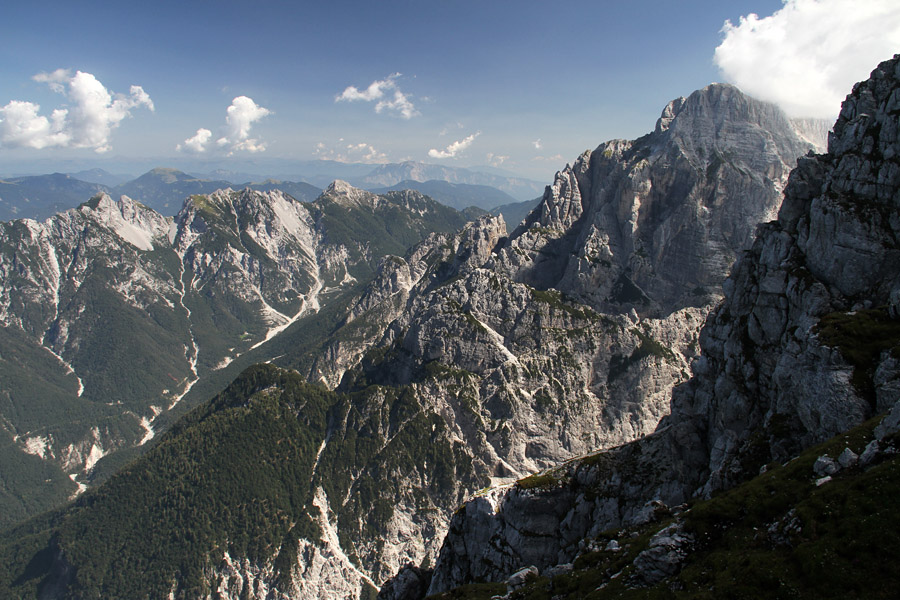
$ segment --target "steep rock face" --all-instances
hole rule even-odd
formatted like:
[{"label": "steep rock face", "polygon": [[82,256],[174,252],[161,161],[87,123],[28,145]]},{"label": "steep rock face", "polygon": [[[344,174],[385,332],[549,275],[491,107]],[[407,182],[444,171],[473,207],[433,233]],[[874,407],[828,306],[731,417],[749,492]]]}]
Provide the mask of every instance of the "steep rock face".
[{"label": "steep rock face", "polygon": [[[697,239],[727,240],[733,254],[749,241],[757,219],[772,215],[790,163],[809,149],[777,108],[748,99],[729,86],[714,86],[668,106],[655,133],[635,142],[610,142],[596,150],[597,163],[586,158],[560,174],[526,224],[506,238],[503,220],[485,217],[455,235],[435,235],[402,257],[389,257],[329,340],[309,352],[313,357],[282,365],[295,367],[311,379],[351,391],[378,385],[414,389],[421,402],[445,421],[453,437],[461,442],[475,474],[485,483],[507,481],[599,448],[609,448],[651,433],[669,409],[671,388],[687,378],[690,361],[698,349],[698,332],[728,270],[723,259],[709,269],[704,290],[683,273],[703,271],[706,250],[669,241],[669,231],[677,226],[658,207],[679,215]],[[613,269],[608,287],[622,298],[616,301],[584,290],[585,280],[559,275],[589,254],[590,232],[602,226],[643,238],[662,240],[659,251],[681,271],[648,278],[647,290],[667,302],[655,301],[625,274],[635,253],[583,259],[594,268]],[[653,193],[640,214],[640,200],[621,191],[622,181],[634,179]],[[745,188],[756,204],[727,207],[726,194]],[[407,557],[417,563],[431,552],[398,539]],[[713,216],[697,225],[692,217],[706,201]],[[383,553],[376,562],[379,573],[389,573],[392,558]],[[627,199],[638,212],[620,215],[614,206]],[[395,513],[414,515],[413,508],[398,502]],[[698,157],[728,153],[729,160]],[[628,152],[637,145],[646,156]],[[767,148],[760,158],[752,148]],[[606,165],[594,174],[590,165]]]},{"label": "steep rock face", "polygon": [[876,412],[884,411],[896,401],[897,361],[891,350],[897,342],[891,308],[900,296],[900,210],[900,134],[898,124],[900,112],[900,68],[896,59],[883,64],[847,98],[829,140],[829,154],[803,159],[791,178],[778,220],[762,228],[751,251],[736,266],[726,289],[728,300],[706,327],[700,340],[705,352],[694,381],[672,399],[679,414],[700,415],[709,424],[710,478],[705,487],[710,492],[745,476],[739,460],[748,453],[749,432],[787,427],[791,436],[774,435],[767,445],[768,455],[776,459],[845,430]]},{"label": "steep rock face", "polygon": [[785,115],[775,106],[749,98],[732,86],[715,84],[667,104],[654,132],[635,141],[613,140],[584,155],[558,175],[539,206],[513,235],[513,241],[498,264],[517,279],[540,288],[557,287],[603,311],[626,311],[633,307],[641,314],[663,316],[684,306],[707,304],[709,294],[716,295],[737,253],[749,246],[756,224],[774,217],[785,181],[797,158],[814,147],[799,137]]},{"label": "steep rock face", "polygon": [[493,250],[504,237],[503,219],[486,216],[454,235],[436,234],[402,258],[393,256],[385,261],[376,278],[354,304],[336,334],[313,352],[315,359],[298,367],[312,380],[335,384],[346,390],[362,389],[369,385],[419,386],[460,438],[470,445],[478,472],[499,478],[520,476],[600,446],[608,447],[650,432],[667,411],[669,389],[686,374],[705,309],[687,308],[660,319],[640,319],[635,315],[605,315],[570,300],[557,290],[537,290],[484,266],[493,260]]},{"label": "steep rock face", "polygon": [[709,494],[755,474],[766,462],[787,460],[803,448],[837,434],[898,402],[897,353],[900,349],[900,327],[897,323],[900,175],[897,163],[900,145],[900,56],[879,66],[868,81],[857,85],[846,101],[829,142],[829,154],[802,159],[790,179],[778,220],[761,227],[753,247],[738,261],[724,287],[726,300],[709,318],[701,336],[702,356],[693,364],[693,379],[673,392],[672,411],[653,435],[607,452],[589,456],[472,500],[453,518],[428,593],[442,591],[475,579],[501,580],[530,563],[541,569],[571,560],[580,552],[579,541],[607,529],[648,519],[655,499],[673,507],[696,494]]}]

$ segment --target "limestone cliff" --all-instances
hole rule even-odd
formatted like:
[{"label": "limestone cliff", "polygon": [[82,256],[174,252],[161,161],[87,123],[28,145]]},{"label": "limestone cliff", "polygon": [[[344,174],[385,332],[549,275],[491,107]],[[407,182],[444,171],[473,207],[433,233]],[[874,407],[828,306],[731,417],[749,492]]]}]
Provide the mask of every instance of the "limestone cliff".
[{"label": "limestone cliff", "polygon": [[757,474],[763,464],[788,460],[813,443],[823,441],[894,405],[900,398],[898,303],[900,299],[900,209],[900,56],[879,65],[869,80],[857,85],[848,97],[829,140],[828,154],[802,158],[787,184],[778,219],[761,227],[751,249],[739,259],[724,287],[725,301],[711,314],[700,336],[702,355],[693,365],[693,378],[673,392],[672,411],[653,435],[610,451],[575,460],[509,488],[496,490],[473,499],[454,517],[435,570],[430,594],[475,580],[504,580],[521,567],[534,565],[541,569],[570,561],[584,549],[583,540],[611,528],[648,520],[656,500],[673,507],[696,495],[708,495]]},{"label": "limestone cliff", "polygon": [[778,107],[749,98],[732,86],[715,84],[667,104],[653,132],[634,141],[612,140],[585,154],[557,175],[540,205],[512,235],[514,241],[503,253],[497,267],[524,282],[540,288],[556,287],[604,312],[625,312],[634,307],[642,315],[664,316],[685,306],[701,306],[719,293],[721,284],[738,253],[749,246],[757,224],[774,218],[787,177],[797,158],[814,147],[799,136]]}]

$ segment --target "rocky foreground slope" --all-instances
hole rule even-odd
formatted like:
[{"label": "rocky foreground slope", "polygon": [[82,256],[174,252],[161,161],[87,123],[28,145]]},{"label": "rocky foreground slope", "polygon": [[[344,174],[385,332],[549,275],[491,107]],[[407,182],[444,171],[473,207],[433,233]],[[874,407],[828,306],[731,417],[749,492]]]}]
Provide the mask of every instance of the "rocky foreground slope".
[{"label": "rocky foreground slope", "polygon": [[[504,581],[525,566],[556,576],[571,571],[572,562],[616,529],[650,521],[693,498],[707,497],[798,456],[803,450],[862,423],[871,416],[897,406],[900,395],[900,121],[900,56],[879,65],[869,80],[857,85],[845,102],[829,141],[828,153],[801,159],[790,179],[777,220],[762,226],[751,249],[739,259],[725,285],[725,302],[711,314],[700,336],[702,355],[694,362],[692,380],[674,390],[671,411],[653,435],[603,453],[598,453],[472,499],[454,517],[430,581],[429,594],[477,581]],[[790,510],[838,471],[872,465],[883,456],[897,430],[898,406],[872,436],[872,427],[832,443],[831,456],[805,456],[801,473],[796,466],[768,477],[761,485],[784,501],[776,482],[794,486],[762,543],[767,549],[809,542],[816,519],[824,523],[825,513],[806,513],[802,519]],[[709,526],[721,528],[772,509],[760,498],[760,508],[734,509],[739,494],[712,501],[696,514],[709,511],[706,531],[697,515],[677,518],[645,544],[647,551],[612,570],[601,571],[594,582],[599,591],[625,570],[630,587],[655,584],[676,574],[692,551],[704,551]],[[866,489],[848,481],[841,489],[854,491],[878,519],[884,518],[881,488]],[[854,579],[867,568],[846,563],[857,589],[875,589],[879,582]],[[868,478],[882,478],[880,485],[896,486],[891,462]],[[401,584],[385,591],[385,597],[405,597]],[[398,582],[420,580],[416,571],[408,570]],[[684,578],[671,580],[675,590],[690,583]],[[714,522],[715,510],[721,511],[722,521]],[[851,514],[835,507],[832,515]]]}]

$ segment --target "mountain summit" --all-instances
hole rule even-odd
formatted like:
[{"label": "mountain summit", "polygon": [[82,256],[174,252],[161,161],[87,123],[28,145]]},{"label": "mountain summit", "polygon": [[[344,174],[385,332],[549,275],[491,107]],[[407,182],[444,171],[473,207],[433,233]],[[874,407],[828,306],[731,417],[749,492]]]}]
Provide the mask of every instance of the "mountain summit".
[{"label": "mountain summit", "polygon": [[774,218],[788,174],[798,158],[813,148],[797,136],[787,117],[776,106],[750,98],[731,85],[715,84],[668,103],[653,132],[635,141],[612,140],[583,155],[572,165],[557,174],[539,206],[511,236],[515,242],[504,254],[507,271],[513,276],[538,288],[559,288],[601,310],[626,311],[633,307],[640,314],[663,316],[682,306],[705,304],[709,294],[716,294],[736,256],[750,245],[756,225]]}]

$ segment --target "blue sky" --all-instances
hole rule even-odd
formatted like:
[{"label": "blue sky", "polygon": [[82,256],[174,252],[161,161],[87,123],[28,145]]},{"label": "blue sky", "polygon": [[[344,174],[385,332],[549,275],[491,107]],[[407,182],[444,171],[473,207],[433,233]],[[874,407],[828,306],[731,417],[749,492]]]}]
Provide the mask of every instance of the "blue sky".
[{"label": "blue sky", "polygon": [[[176,166],[213,158],[240,167],[248,162],[274,158],[388,162],[410,159],[456,166],[493,164],[542,181],[586,149],[612,138],[633,138],[651,130],[665,102],[715,81],[755,77],[764,67],[740,64],[725,73],[713,60],[727,19],[734,24],[732,57],[772,53],[753,45],[759,26],[736,27],[751,12],[763,18],[787,9],[780,0],[668,2],[426,0],[310,3],[263,0],[252,2],[205,0],[181,2],[22,2],[6,7],[0,27],[0,107],[20,109],[4,113],[7,137],[0,136],[0,174],[58,163],[103,166],[127,160]],[[80,114],[74,94],[79,84],[104,88],[122,103],[100,123],[86,112],[80,133],[71,131]],[[798,16],[784,27],[795,27],[821,3],[816,0],[792,0]],[[14,118],[47,126],[39,143],[32,129],[10,133]],[[867,0],[884,8],[871,18],[883,24],[891,3]],[[52,112],[67,109],[65,120],[54,130]],[[883,48],[871,48],[876,56],[862,76],[886,56]],[[900,32],[900,21],[889,21],[889,34]],[[78,71],[91,76],[73,83]],[[821,0],[846,5],[847,0]]]}]

